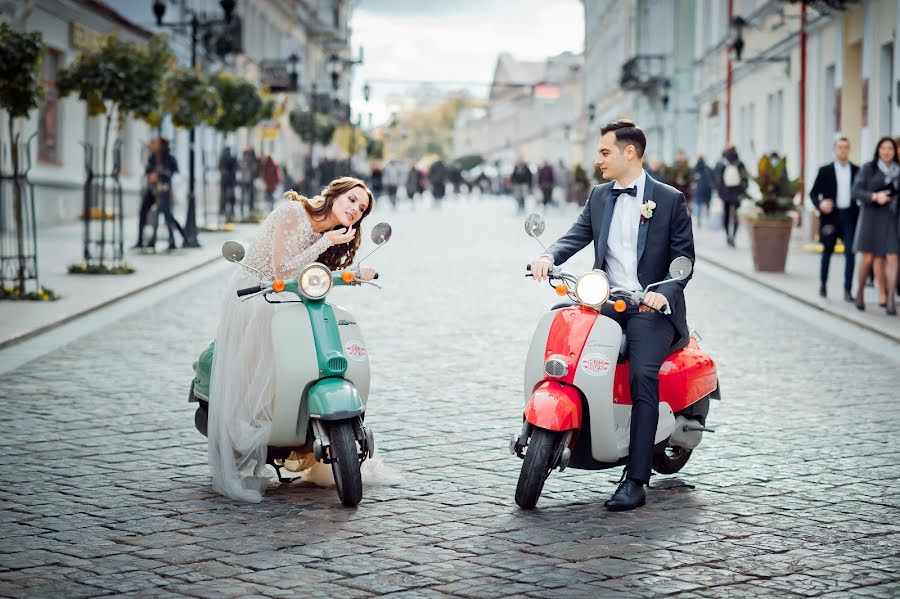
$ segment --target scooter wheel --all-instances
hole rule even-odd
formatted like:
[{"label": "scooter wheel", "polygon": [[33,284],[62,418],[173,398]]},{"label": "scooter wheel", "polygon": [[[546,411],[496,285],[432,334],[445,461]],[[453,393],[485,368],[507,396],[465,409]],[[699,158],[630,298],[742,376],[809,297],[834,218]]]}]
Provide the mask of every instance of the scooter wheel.
[{"label": "scooter wheel", "polygon": [[332,469],[336,485],[337,492],[342,504],[348,507],[355,507],[362,499],[362,486],[359,453],[352,421],[339,421],[332,424],[329,429],[330,451],[332,462]]},{"label": "scooter wheel", "polygon": [[204,437],[208,437],[208,409],[206,403],[201,401],[195,412],[195,427]]},{"label": "scooter wheel", "polygon": [[551,470],[560,434],[545,429],[535,428],[528,443],[517,486],[515,496],[516,503],[523,509],[529,510],[534,508],[539,498],[545,482]]},{"label": "scooter wheel", "polygon": [[667,447],[663,453],[658,454],[653,456],[652,465],[653,469],[660,474],[673,474],[678,472],[685,466],[691,455],[692,450],[681,447]]}]

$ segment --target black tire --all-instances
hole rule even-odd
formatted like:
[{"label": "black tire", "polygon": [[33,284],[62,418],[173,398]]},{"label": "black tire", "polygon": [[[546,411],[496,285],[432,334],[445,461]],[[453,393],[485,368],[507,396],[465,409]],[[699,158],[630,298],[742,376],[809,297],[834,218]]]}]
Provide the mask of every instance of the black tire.
[{"label": "black tire", "polygon": [[359,453],[355,436],[353,421],[340,421],[332,424],[329,429],[330,447],[332,461],[332,469],[339,498],[344,506],[354,507],[362,500],[362,485],[360,467]]},{"label": "black tire", "polygon": [[652,465],[654,470],[661,474],[674,474],[681,470],[689,460],[692,450],[681,447],[673,447],[671,446],[666,448],[664,452],[654,455]]},{"label": "black tire", "polygon": [[205,437],[208,437],[207,431],[208,429],[208,409],[205,402],[200,402],[200,404],[195,412],[195,426],[200,433]]},{"label": "black tire", "polygon": [[520,473],[514,499],[521,509],[529,510],[535,507],[551,468],[551,464],[556,452],[559,434],[542,428],[535,428],[529,441]]}]

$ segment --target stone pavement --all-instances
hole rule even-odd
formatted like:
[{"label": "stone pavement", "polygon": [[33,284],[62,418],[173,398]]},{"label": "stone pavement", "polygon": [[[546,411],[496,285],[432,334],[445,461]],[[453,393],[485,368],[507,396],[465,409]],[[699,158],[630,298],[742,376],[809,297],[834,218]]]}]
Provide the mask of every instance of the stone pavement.
[{"label": "stone pavement", "polygon": [[[884,308],[877,306],[877,289],[870,287],[865,289],[866,311],[859,311],[854,304],[843,301],[844,254],[834,254],[830,266],[828,286],[828,297],[823,299],[818,295],[821,254],[809,250],[814,245],[797,238],[792,240],[784,273],[756,272],[753,265],[748,227],[742,223],[738,231],[735,249],[726,244],[724,231],[694,227],[697,256],[807,304],[900,342],[900,318],[886,315]],[[854,278],[853,288],[855,293],[856,283]]]},{"label": "stone pavement", "polygon": [[[552,473],[535,512],[521,512],[512,501],[520,462],[507,452],[508,439],[521,423],[523,363],[534,323],[557,296],[523,277],[524,265],[541,250],[525,233],[510,201],[450,202],[440,210],[379,207],[367,225],[385,218],[394,224],[394,239],[372,258],[385,288],[336,289],[331,300],[351,308],[365,332],[374,374],[367,421],[375,430],[383,465],[405,478],[398,486],[368,486],[358,509],[341,508],[333,489],[271,483],[262,504],[240,504],[211,491],[204,438],[193,429],[192,406],[186,402],[192,362],[214,333],[221,290],[219,278],[199,278],[193,288],[87,336],[3,376],[0,395],[4,410],[0,427],[0,597],[240,597],[601,597],[897,597],[900,593],[900,466],[896,454],[898,364],[720,284],[700,263],[688,288],[689,318],[719,365],[724,400],[713,404],[709,420],[712,428],[681,474],[654,478],[645,509],[611,514],[602,507],[621,471]],[[570,209],[548,216],[547,241],[564,231],[576,213]],[[590,266],[588,250],[568,263],[573,272]]]},{"label": "stone pavement", "polygon": [[[0,348],[18,342],[159,283],[190,271],[221,256],[220,249],[222,241],[232,238],[243,239],[256,225],[237,225],[233,232],[200,233],[202,247],[198,249],[179,249],[171,253],[148,254],[126,248],[126,262],[136,269],[130,275],[73,275],[68,273],[68,266],[81,261],[83,226],[80,222],[41,229],[38,234],[39,275],[41,285],[63,297],[55,302],[7,301],[0,302]],[[124,228],[127,248],[136,242],[137,217],[125,219]],[[167,244],[161,237],[156,246],[163,249]],[[160,234],[164,237],[166,227],[162,226]]]}]

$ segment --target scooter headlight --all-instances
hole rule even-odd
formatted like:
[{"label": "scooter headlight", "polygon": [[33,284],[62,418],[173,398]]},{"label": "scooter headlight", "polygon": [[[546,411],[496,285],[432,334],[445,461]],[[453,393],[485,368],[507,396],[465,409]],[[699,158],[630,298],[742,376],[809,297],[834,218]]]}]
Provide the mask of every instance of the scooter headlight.
[{"label": "scooter headlight", "polygon": [[326,296],[331,289],[332,285],[331,271],[325,266],[319,263],[312,263],[304,268],[298,277],[300,292],[309,299],[317,300]]},{"label": "scooter headlight", "polygon": [[581,303],[591,307],[598,308],[604,304],[609,298],[610,294],[610,285],[607,277],[605,273],[601,271],[592,271],[582,275],[576,282],[575,289],[576,299]]}]

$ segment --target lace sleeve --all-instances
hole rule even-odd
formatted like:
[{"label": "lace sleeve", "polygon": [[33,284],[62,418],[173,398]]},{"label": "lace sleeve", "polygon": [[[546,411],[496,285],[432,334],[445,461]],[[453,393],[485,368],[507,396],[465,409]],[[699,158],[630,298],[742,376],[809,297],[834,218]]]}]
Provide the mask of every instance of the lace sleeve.
[{"label": "lace sleeve", "polygon": [[295,277],[299,272],[300,268],[314,261],[326,250],[330,247],[330,242],[327,236],[323,235],[317,239],[307,216],[301,213],[302,206],[298,205],[284,210],[275,223],[274,232],[274,250],[273,265],[276,278],[284,278]]}]

